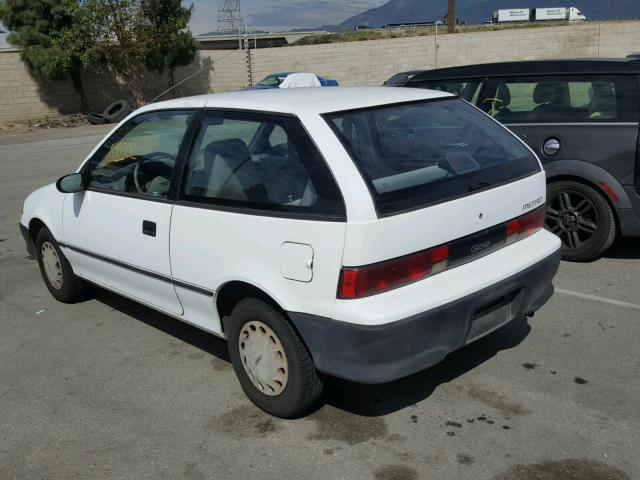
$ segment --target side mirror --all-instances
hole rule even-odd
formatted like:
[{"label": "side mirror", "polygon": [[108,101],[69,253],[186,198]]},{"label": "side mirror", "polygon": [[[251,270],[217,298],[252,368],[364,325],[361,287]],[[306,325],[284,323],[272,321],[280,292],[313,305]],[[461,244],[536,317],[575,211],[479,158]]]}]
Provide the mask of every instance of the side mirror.
[{"label": "side mirror", "polygon": [[80,192],[84,190],[84,180],[82,174],[78,173],[74,173],[61,177],[56,183],[56,187],[60,192],[65,193],[75,193]]}]

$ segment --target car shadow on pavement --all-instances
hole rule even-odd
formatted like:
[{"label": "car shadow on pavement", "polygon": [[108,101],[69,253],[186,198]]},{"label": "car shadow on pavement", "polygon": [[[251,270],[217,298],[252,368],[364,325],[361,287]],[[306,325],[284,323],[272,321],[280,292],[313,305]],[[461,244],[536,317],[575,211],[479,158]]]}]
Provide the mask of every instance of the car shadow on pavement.
[{"label": "car shadow on pavement", "polygon": [[402,379],[379,385],[365,385],[333,378],[327,379],[324,397],[325,403],[357,415],[366,416],[381,416],[400,410],[426,399],[441,385],[450,382],[475,368],[493,357],[501,351],[516,347],[526,338],[531,330],[526,317],[523,316],[472,344],[450,354],[440,363],[428,369]]},{"label": "car shadow on pavement", "polygon": [[195,327],[114,293],[92,285],[94,299],[128,316],[133,318],[191,345],[224,361],[230,362],[226,341],[214,335],[203,331]]},{"label": "car shadow on pavement", "polygon": [[[360,384],[335,378],[325,378],[325,389],[321,402],[314,408],[319,409],[326,404],[356,415],[373,417],[385,415],[408,407],[429,397],[440,385],[445,384],[465,374],[495,356],[498,352],[516,347],[525,339],[531,330],[526,317],[521,317],[476,342],[449,355],[438,365],[405,378],[384,384],[376,385]],[[130,317],[140,321],[218,358],[230,363],[226,341],[204,331],[121,296],[98,287],[94,287],[94,299]]]},{"label": "car shadow on pavement", "polygon": [[603,258],[620,259],[640,259],[640,239],[636,238],[624,238],[616,241],[608,250],[603,253]]}]

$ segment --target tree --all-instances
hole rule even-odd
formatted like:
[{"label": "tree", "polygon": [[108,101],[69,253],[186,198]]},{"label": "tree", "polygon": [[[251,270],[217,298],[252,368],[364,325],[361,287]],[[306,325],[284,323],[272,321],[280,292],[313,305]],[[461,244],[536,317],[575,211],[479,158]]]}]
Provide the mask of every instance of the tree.
[{"label": "tree", "polygon": [[86,57],[95,63],[98,69],[105,69],[110,71],[128,87],[136,104],[142,105],[144,101],[143,89],[147,46],[139,38],[140,28],[143,23],[140,6],[140,0],[86,0],[79,10],[79,17],[72,35],[77,37],[84,33],[92,46],[86,53]]},{"label": "tree", "polygon": [[188,65],[194,60],[197,50],[197,45],[191,33],[188,29],[188,23],[193,13],[193,4],[188,7],[183,6],[181,0],[142,0],[142,13],[146,21],[145,34],[150,40],[146,64],[148,68],[161,74],[168,70],[168,87],[175,85],[174,72],[178,66]]},{"label": "tree", "polygon": [[135,103],[140,106],[145,102],[144,86],[149,68],[162,73],[165,69],[169,70],[171,80],[176,66],[190,63],[195,55],[196,46],[191,33],[186,29],[193,7],[182,7],[179,0],[86,0],[80,9],[81,15],[77,23],[91,43],[91,47],[86,52],[87,61],[98,65],[109,70],[122,80],[129,89]]},{"label": "tree", "polygon": [[0,0],[0,19],[10,32],[6,40],[12,45],[21,48],[21,57],[36,75],[46,79],[62,79],[66,77],[70,77],[81,104],[83,111],[87,112],[88,106],[83,86],[81,73],[85,66],[81,57],[81,52],[77,49],[68,49],[62,40],[73,26],[79,7],[77,0]]}]

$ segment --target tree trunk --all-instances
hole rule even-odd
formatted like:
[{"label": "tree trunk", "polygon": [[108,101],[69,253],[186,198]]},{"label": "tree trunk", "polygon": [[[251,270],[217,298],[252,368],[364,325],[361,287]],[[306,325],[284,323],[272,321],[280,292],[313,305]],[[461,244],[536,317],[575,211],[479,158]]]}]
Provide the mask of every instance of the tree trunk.
[{"label": "tree trunk", "polygon": [[[168,71],[168,89],[172,89],[174,87],[175,83],[174,70],[173,68],[169,68]],[[172,98],[175,98],[175,90],[172,90]]]},{"label": "tree trunk", "polygon": [[130,92],[132,96],[133,101],[136,107],[141,107],[146,104],[144,89],[143,85],[144,79],[143,75],[137,70],[130,70],[126,72],[122,72],[122,77]]},{"label": "tree trunk", "polygon": [[136,107],[141,107],[145,105],[145,96],[142,90],[136,82],[133,81],[129,83],[129,89],[131,93]]},{"label": "tree trunk", "polygon": [[81,73],[79,69],[72,69],[70,73],[71,78],[73,85],[80,102],[82,111],[84,114],[88,113],[89,107],[84,88]]}]

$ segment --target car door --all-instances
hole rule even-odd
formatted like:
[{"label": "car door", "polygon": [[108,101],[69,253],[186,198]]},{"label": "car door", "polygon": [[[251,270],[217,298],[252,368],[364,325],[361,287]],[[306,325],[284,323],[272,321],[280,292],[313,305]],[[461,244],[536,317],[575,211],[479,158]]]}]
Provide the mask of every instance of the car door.
[{"label": "car door", "polygon": [[63,234],[66,251],[77,274],[93,282],[173,314],[182,314],[183,310],[172,282],[169,254],[169,238],[173,201],[171,197],[182,145],[194,111],[179,110],[144,113],[129,120],[107,139],[85,164],[82,169],[86,190],[66,197],[63,213]]},{"label": "car door", "polygon": [[298,119],[289,115],[207,110],[204,116],[183,176],[183,183],[173,212],[171,234],[171,266],[179,296],[185,308],[185,319],[210,332],[223,333],[212,296],[231,282],[248,284],[268,294],[283,308],[330,317],[332,305],[327,299],[335,299],[346,225],[344,202],[328,167]]}]

